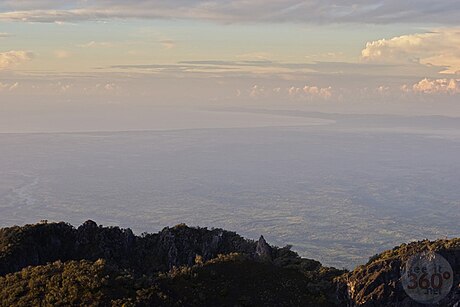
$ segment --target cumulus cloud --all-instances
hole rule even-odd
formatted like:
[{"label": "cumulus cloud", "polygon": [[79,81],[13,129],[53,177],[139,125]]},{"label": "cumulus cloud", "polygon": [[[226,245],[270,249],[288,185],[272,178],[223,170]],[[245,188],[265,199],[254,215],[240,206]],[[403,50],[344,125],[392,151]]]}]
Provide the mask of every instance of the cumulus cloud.
[{"label": "cumulus cloud", "polygon": [[[432,94],[449,94],[451,95],[460,93],[460,79],[430,79],[426,78],[414,84],[413,85],[411,90],[415,93]],[[403,86],[403,90],[407,91],[409,87]]]},{"label": "cumulus cloud", "polygon": [[256,85],[254,85],[251,89],[249,93],[249,96],[252,98],[258,98],[266,95],[266,91],[264,86]]},{"label": "cumulus cloud", "polygon": [[288,89],[289,96],[293,97],[297,99],[306,99],[310,100],[319,98],[320,99],[329,100],[332,96],[332,88],[331,86],[327,87],[322,87],[305,85],[304,87],[297,87],[293,86]]},{"label": "cumulus cloud", "polygon": [[31,60],[33,58],[33,54],[31,52],[25,51],[19,51],[11,50],[13,51],[1,52],[0,53],[0,70],[5,69],[20,63]]},{"label": "cumulus cloud", "polygon": [[368,42],[361,53],[363,60],[370,62],[381,63],[407,63],[422,64],[428,66],[437,66],[443,68],[443,73],[455,73],[460,72],[460,28],[447,28],[436,30],[431,32],[405,35],[388,39],[384,39]]},{"label": "cumulus cloud", "polygon": [[[331,86],[326,87],[322,87],[314,85],[307,85],[300,87],[296,86],[282,87],[278,86],[274,87],[269,87],[257,84],[252,86],[248,92],[249,97],[257,99],[262,98],[266,98],[275,97],[283,99],[286,98],[293,100],[300,101],[322,101],[331,99],[333,96],[333,90]],[[237,92],[238,98],[241,94],[241,90]]]},{"label": "cumulus cloud", "polygon": [[330,22],[375,23],[418,22],[422,21],[443,24],[458,24],[458,12],[460,4],[457,0],[442,0],[438,1],[424,0],[402,2],[398,0],[333,0],[329,1],[313,0],[304,1],[292,0],[228,0],[224,1],[210,0],[190,0],[154,1],[136,0],[132,1],[110,0],[97,0],[91,1],[69,0],[56,1],[42,0],[5,0],[0,5],[0,19],[7,20],[45,22],[89,20],[100,20],[114,18],[180,18],[210,20],[221,22],[289,22],[319,23]]}]

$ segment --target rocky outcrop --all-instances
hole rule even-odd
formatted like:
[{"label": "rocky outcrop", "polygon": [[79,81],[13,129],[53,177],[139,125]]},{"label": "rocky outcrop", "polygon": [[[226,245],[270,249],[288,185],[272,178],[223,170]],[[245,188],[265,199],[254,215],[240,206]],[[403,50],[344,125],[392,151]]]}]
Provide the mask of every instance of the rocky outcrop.
[{"label": "rocky outcrop", "polygon": [[34,225],[28,225],[21,227],[17,226],[0,229],[0,276],[10,272],[18,271],[23,268],[30,265],[37,265],[61,259],[65,261],[75,256],[74,248],[77,234],[73,227],[65,223],[56,223],[48,224],[42,223]]},{"label": "rocky outcrop", "polygon": [[0,306],[72,305],[129,306],[303,306],[336,306],[334,279],[344,271],[324,267],[317,261],[302,258],[288,247],[280,248],[269,245],[262,236],[257,242],[243,238],[236,233],[219,229],[191,228],[183,224],[165,228],[158,233],[135,236],[130,229],[121,229],[117,227],[103,227],[90,220],[76,229],[67,223],[45,223],[0,229]]},{"label": "rocky outcrop", "polygon": [[298,258],[297,254],[270,247],[263,237],[257,242],[243,238],[235,233],[220,229],[192,228],[183,224],[172,227],[167,227],[158,233],[135,236],[130,229],[121,229],[117,227],[102,227],[89,220],[76,229],[67,223],[44,223],[19,227],[4,228],[0,230],[0,276],[8,273],[15,272],[29,265],[40,265],[55,261],[80,260],[84,259],[94,261],[100,258],[115,262],[122,267],[144,273],[151,273],[159,271],[166,271],[174,267],[185,265],[192,266],[198,255],[205,261],[215,258],[220,254],[242,253],[254,258],[272,260],[273,256]]},{"label": "rocky outcrop", "polygon": [[360,266],[351,272],[340,277],[337,281],[338,296],[343,306],[398,306],[402,307],[427,306],[418,303],[409,297],[404,290],[401,280],[401,271],[404,265],[409,258],[418,253],[430,251],[435,252],[442,256],[448,261],[452,268],[455,275],[452,289],[449,293],[446,298],[439,302],[439,306],[460,306],[460,239],[454,239],[450,240],[440,240],[432,242],[426,240],[402,245],[391,250],[375,256],[365,265]]},{"label": "rocky outcrop", "polygon": [[260,259],[264,261],[272,261],[272,253],[271,248],[265,240],[263,236],[260,236],[256,246],[256,256]]}]

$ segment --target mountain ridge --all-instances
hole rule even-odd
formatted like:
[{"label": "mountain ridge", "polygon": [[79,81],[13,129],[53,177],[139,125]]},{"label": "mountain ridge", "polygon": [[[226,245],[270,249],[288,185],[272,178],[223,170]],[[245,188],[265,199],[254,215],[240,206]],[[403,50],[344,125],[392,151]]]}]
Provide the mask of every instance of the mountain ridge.
[{"label": "mountain ridge", "polygon": [[103,227],[90,220],[76,228],[64,222],[31,224],[0,229],[0,306],[61,305],[122,306],[255,306],[420,306],[405,294],[400,281],[400,267],[414,253],[428,250],[437,252],[446,257],[455,272],[453,289],[442,302],[443,306],[458,306],[460,302],[460,239],[415,242],[401,245],[371,258],[367,264],[359,266],[350,272],[322,266],[317,260],[302,258],[288,246],[282,248],[269,245],[262,236],[256,241],[245,239],[236,233],[220,229],[194,228],[181,224],[171,227],[166,227],[158,233],[136,236],[129,228]]}]

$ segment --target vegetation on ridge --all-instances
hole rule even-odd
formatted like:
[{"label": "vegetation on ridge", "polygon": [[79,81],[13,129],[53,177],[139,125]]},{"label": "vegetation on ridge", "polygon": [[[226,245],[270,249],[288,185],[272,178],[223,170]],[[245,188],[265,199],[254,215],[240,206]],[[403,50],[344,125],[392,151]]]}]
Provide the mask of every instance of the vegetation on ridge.
[{"label": "vegetation on ridge", "polygon": [[344,271],[323,267],[318,261],[301,258],[287,247],[281,248],[268,245],[262,237],[258,242],[245,239],[234,233],[219,229],[191,228],[184,225],[164,229],[159,234],[145,234],[139,237],[132,234],[129,229],[123,230],[116,227],[100,227],[90,220],[77,229],[65,223],[40,224],[0,229],[0,269],[4,276],[0,278],[0,301],[3,306],[29,306],[33,305],[52,306],[82,305],[103,306],[148,306],[152,305],[179,306],[243,306],[266,305],[289,306],[336,306],[334,278],[341,275]]},{"label": "vegetation on ridge", "polygon": [[366,265],[359,266],[351,272],[325,267],[318,261],[302,258],[287,246],[283,248],[271,246],[262,237],[257,241],[248,240],[235,233],[220,229],[192,228],[183,224],[152,234],[134,235],[131,230],[114,227],[102,227],[91,221],[87,221],[77,229],[66,223],[45,223],[0,229],[0,306],[184,306],[420,306],[405,294],[400,281],[401,267],[410,256],[423,251],[435,251],[447,259],[455,272],[453,288],[447,297],[441,302],[442,306],[456,306],[460,301],[460,239],[415,242],[401,245],[371,258]]}]

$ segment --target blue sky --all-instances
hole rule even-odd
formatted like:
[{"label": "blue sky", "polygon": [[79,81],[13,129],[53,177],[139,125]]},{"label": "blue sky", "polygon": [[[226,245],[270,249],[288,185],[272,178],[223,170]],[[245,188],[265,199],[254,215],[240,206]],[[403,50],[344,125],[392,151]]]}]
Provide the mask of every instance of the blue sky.
[{"label": "blue sky", "polygon": [[63,1],[31,0],[7,0],[0,3],[0,101],[4,110],[25,108],[46,102],[51,112],[65,100],[70,104],[85,105],[100,104],[218,106],[247,106],[332,109],[335,105],[346,111],[379,112],[379,106],[387,112],[417,113],[421,109],[433,114],[457,114],[460,91],[460,1],[360,1],[356,0],[334,1],[253,0],[249,1],[171,1],[67,0]]}]

